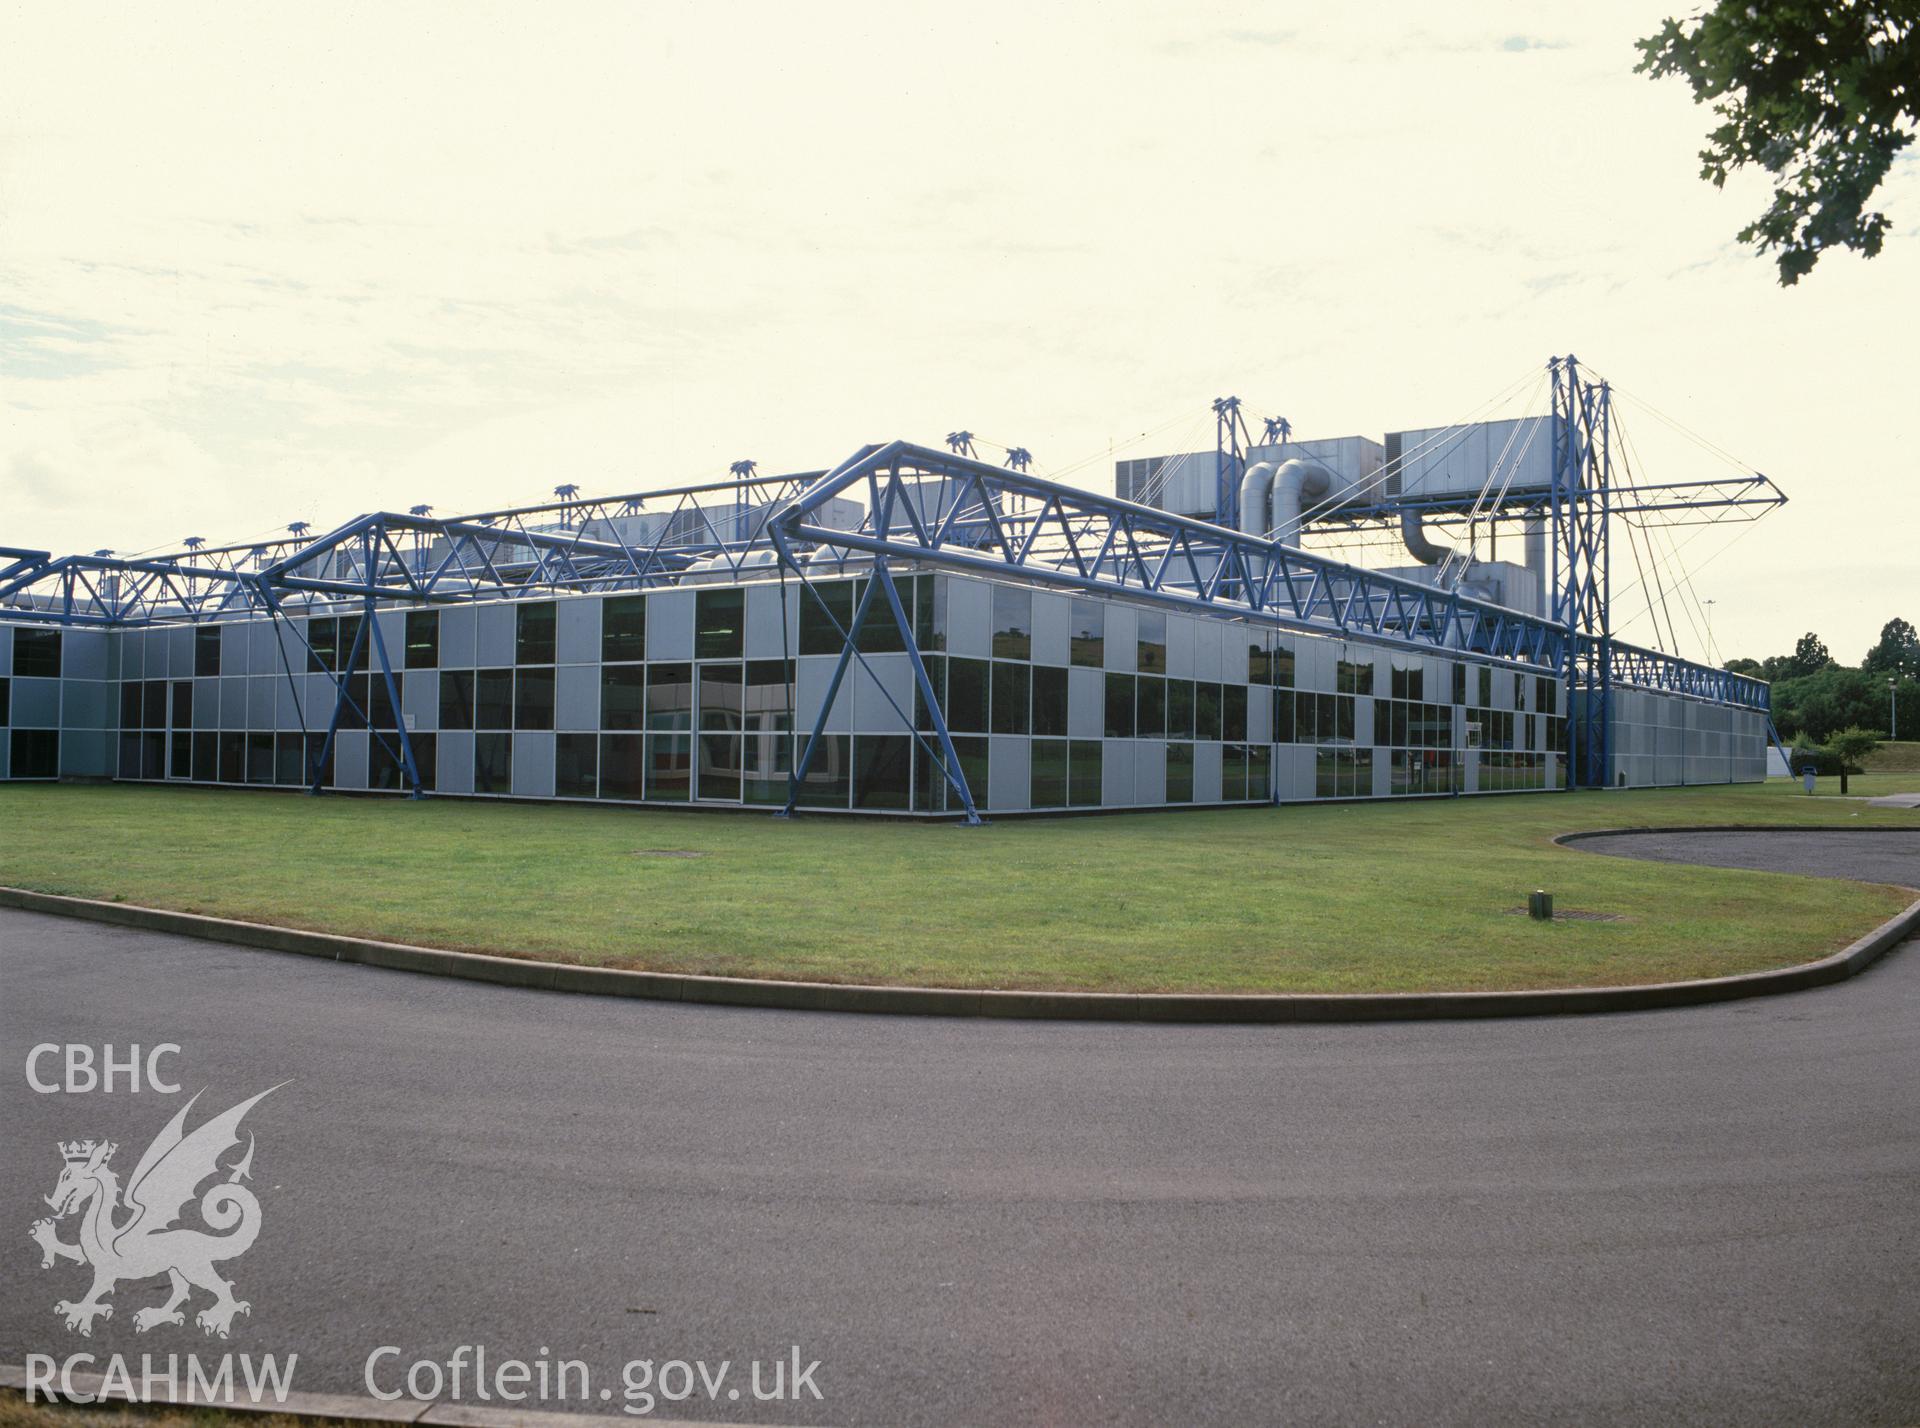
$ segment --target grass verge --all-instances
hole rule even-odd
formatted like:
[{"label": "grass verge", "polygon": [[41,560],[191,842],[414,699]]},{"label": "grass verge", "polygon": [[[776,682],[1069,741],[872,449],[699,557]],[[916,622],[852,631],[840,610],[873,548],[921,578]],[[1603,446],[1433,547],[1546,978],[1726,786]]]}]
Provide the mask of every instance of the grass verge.
[{"label": "grass verge", "polygon": [[[0,884],[468,951],[674,972],[945,986],[1137,991],[1320,992],[1481,990],[1610,985],[1750,972],[1812,959],[1845,945],[1905,906],[1902,893],[1832,880],[1629,861],[1553,846],[1555,833],[1601,827],[1720,823],[1920,826],[1915,813],[1805,795],[1781,784],[1002,821],[980,830],[941,824],[663,812],[618,807],[376,799],[121,786],[0,785]],[[1533,887],[1553,890],[1559,910],[1609,914],[1616,919],[1536,924],[1513,913]]]},{"label": "grass verge", "polygon": [[[1849,775],[1847,797],[1857,799],[1920,791],[1920,771],[1870,771]],[[1816,778],[1813,798],[1841,797],[1841,779],[1835,775]],[[1806,800],[1807,796],[1801,783],[1795,782],[1791,791],[1784,787],[1785,781],[1780,781],[1780,792]]]},{"label": "grass verge", "polygon": [[1920,773],[1920,741],[1883,741],[1875,751],[1864,763],[1869,773],[1880,774],[1901,773],[1905,774]]},{"label": "grass verge", "polygon": [[102,1404],[86,1406],[27,1401],[22,1393],[0,1392],[0,1428],[344,1428],[351,1420],[330,1420],[251,1410],[232,1411],[206,1406]]}]

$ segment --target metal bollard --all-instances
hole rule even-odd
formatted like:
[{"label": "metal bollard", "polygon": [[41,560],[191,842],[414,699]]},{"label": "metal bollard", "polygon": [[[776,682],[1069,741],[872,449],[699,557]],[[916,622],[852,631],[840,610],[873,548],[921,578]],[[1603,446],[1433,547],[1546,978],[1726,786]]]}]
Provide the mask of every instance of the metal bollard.
[{"label": "metal bollard", "polygon": [[1553,917],[1553,899],[1551,893],[1543,890],[1536,890],[1530,894],[1528,902],[1528,913],[1530,918],[1536,920],[1551,921]]}]

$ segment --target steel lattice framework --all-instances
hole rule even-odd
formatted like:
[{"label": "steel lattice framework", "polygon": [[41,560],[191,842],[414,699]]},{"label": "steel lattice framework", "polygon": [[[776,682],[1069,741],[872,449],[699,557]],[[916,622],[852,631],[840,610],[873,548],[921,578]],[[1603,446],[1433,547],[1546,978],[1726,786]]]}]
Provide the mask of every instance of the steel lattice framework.
[{"label": "steel lattice framework", "polygon": [[[0,546],[0,618],[83,627],[124,627],[262,616],[278,619],[348,605],[364,612],[346,670],[370,641],[370,664],[393,692],[391,664],[373,612],[380,606],[417,606],[674,585],[692,572],[723,578],[762,571],[797,583],[825,611],[816,582],[851,571],[870,576],[851,627],[843,629],[833,689],[859,654],[855,635],[880,600],[899,625],[934,726],[934,755],[969,817],[972,802],[892,577],[892,567],[944,569],[1077,592],[1127,598],[1277,628],[1356,637],[1412,651],[1501,659],[1555,674],[1583,694],[1575,781],[1603,781],[1608,753],[1607,694],[1615,684],[1630,684],[1765,712],[1765,683],[1612,639],[1608,617],[1607,521],[1613,515],[1606,384],[1582,383],[1572,358],[1555,361],[1554,603],[1549,617],[1531,615],[1212,524],[1049,481],[1020,469],[904,441],[864,446],[830,471],[760,477],[743,461],[731,480],[653,493],[564,499],[546,504],[441,518],[425,509],[367,514],[322,535],[141,557],[67,556]],[[354,704],[343,672],[327,743]],[[830,695],[794,773],[796,791],[822,731]],[[409,739],[399,730],[399,760],[419,790]],[[1671,488],[1638,488],[1630,500],[1670,499]],[[857,523],[845,515],[851,497],[865,503]]]},{"label": "steel lattice framework", "polygon": [[[1608,382],[1586,380],[1576,356],[1549,358],[1551,478],[1545,489],[1431,496],[1413,495],[1350,502],[1314,514],[1316,531],[1364,532],[1414,511],[1440,529],[1537,521],[1547,529],[1553,562],[1549,578],[1550,620],[1565,637],[1549,644],[1549,663],[1577,696],[1570,750],[1575,785],[1605,785],[1613,757],[1612,688],[1618,683],[1686,693],[1750,708],[1767,709],[1764,685],[1616,641],[1612,635],[1610,542],[1616,520],[1643,521],[1656,517],[1663,525],[1711,524],[1756,519],[1788,499],[1770,478],[1756,471],[1682,482],[1615,482],[1613,392]],[[1215,400],[1218,510],[1235,513],[1222,524],[1237,524],[1237,484],[1247,465],[1247,440],[1238,397]],[[1269,421],[1269,435],[1282,434],[1285,422]]]},{"label": "steel lattice framework", "polygon": [[[1765,711],[1766,683],[1613,640],[1605,624],[1605,466],[1599,501],[1593,500],[1594,423],[1605,421],[1604,391],[1580,388],[1569,363],[1569,380],[1584,405],[1565,459],[1566,501],[1580,510],[1555,523],[1567,533],[1565,580],[1556,569],[1555,592],[1570,592],[1546,620],[1154,508],[1100,496],[904,441],[865,447],[792,500],[769,527],[782,564],[806,581],[826,570],[839,573],[863,556],[875,571],[850,628],[861,629],[874,596],[883,593],[913,657],[916,680],[934,715],[941,767],[972,818],[973,806],[887,569],[888,563],[929,564],[1089,593],[1119,594],[1286,628],[1354,636],[1429,652],[1501,658],[1549,670],[1600,696],[1585,700],[1581,718],[1597,722],[1601,760],[1606,756],[1607,692],[1616,681]],[[809,519],[826,502],[857,489],[869,515],[857,530],[839,530]],[[843,629],[843,655],[794,777],[803,777],[825,728],[828,709],[850,662],[860,658],[852,635]],[[1587,782],[1604,782],[1606,763],[1599,762]],[[1598,600],[1600,630],[1589,629]]]},{"label": "steel lattice framework", "polygon": [[1569,713],[1574,722],[1570,750],[1575,763],[1573,782],[1589,786],[1605,785],[1611,765],[1611,722],[1612,648],[1609,541],[1612,511],[1611,408],[1607,385],[1581,383],[1575,358],[1550,364],[1553,387],[1553,480],[1551,488],[1553,578],[1551,584],[1553,619],[1574,634],[1563,670],[1578,698]]},{"label": "steel lattice framework", "polygon": [[[780,501],[806,488],[821,472],[738,479],[651,493],[581,498],[445,518],[414,512],[365,514],[325,534],[124,559],[103,553],[52,558],[47,552],[0,548],[0,615],[77,626],[127,626],[226,619],[325,602],[358,599],[411,603],[512,598],[570,590],[641,588],[669,581],[703,559],[730,565],[766,543],[765,524]],[[621,534],[637,526],[648,528],[644,540]]]},{"label": "steel lattice framework", "polygon": [[[1560,618],[1537,617],[1210,524],[1080,490],[906,442],[865,447],[789,503],[770,527],[785,559],[801,547],[818,549],[804,567],[812,575],[860,556],[934,564],[988,576],[1011,577],[1089,593],[1117,594],[1325,634],[1349,635],[1426,651],[1503,658],[1561,673],[1583,635]],[[1632,656],[1634,682],[1752,708],[1765,708],[1766,684],[1650,650],[1618,645]],[[857,530],[836,529],[809,519],[810,512],[833,497],[857,488],[865,497],[869,514]]]},{"label": "steel lattice framework", "polygon": [[[1267,540],[911,442],[865,446],[832,471],[732,481],[651,494],[588,498],[453,517],[374,512],[320,536],[148,557],[66,556],[0,546],[0,617],[73,626],[133,626],[291,613],[334,603],[433,604],[672,585],[693,567],[738,573],[778,561],[813,576],[875,556],[1160,603],[1324,633],[1353,635],[1432,652],[1487,655],[1561,672],[1580,637],[1559,614],[1547,620]],[[1650,650],[1620,645],[1634,683],[1764,709],[1765,684]],[[622,515],[668,513],[674,521],[648,543],[588,535]],[[845,492],[865,496],[866,517],[851,530],[826,524],[821,511]],[[746,515],[715,518],[713,496],[741,497],[718,505]]]}]

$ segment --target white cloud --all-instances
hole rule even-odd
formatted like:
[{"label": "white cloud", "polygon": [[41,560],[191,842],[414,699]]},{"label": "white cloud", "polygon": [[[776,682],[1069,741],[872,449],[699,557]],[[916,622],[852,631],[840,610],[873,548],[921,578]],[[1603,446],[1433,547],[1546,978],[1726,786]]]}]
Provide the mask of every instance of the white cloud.
[{"label": "white cloud", "polygon": [[[1176,6],[1113,5],[1094,23],[1070,7],[683,6],[163,8],[99,17],[47,6],[0,23],[0,542],[72,549],[232,537],[426,500],[444,510],[538,499],[561,480],[629,488],[717,475],[742,455],[770,470],[827,465],[863,440],[970,426],[1100,486],[1111,440],[1168,423],[1204,434],[1206,401],[1229,390],[1323,434],[1445,421],[1566,347],[1779,477],[1799,500],[1709,567],[1722,646],[1769,650],[1811,625],[1849,649],[1920,591],[1895,577],[1780,579],[1830,549],[1854,550],[1853,572],[1911,570],[1912,507],[1889,464],[1912,370],[1885,318],[1920,297],[1920,259],[1898,244],[1873,264],[1838,256],[1788,293],[1729,237],[1763,200],[1751,183],[1718,194],[1694,176],[1707,119],[1679,87],[1634,76],[1632,40],[1661,14],[1556,12],[1550,31],[1517,3],[1457,8],[1434,30],[1429,7],[1229,6],[1204,25]],[[1888,194],[1896,222],[1912,223],[1910,173]]]}]

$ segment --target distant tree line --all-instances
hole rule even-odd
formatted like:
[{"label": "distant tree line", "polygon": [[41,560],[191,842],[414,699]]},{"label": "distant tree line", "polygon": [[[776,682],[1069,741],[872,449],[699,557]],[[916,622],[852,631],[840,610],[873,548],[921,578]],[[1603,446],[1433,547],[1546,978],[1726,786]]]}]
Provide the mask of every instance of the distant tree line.
[{"label": "distant tree line", "polygon": [[1798,640],[1792,653],[1763,659],[1735,658],[1722,666],[1729,671],[1770,681],[1774,722],[1784,739],[1823,742],[1844,729],[1858,728],[1889,736],[1892,716],[1897,714],[1898,736],[1906,741],[1920,739],[1920,634],[1907,620],[1897,617],[1888,621],[1858,667],[1839,664],[1819,637],[1810,631]]}]

